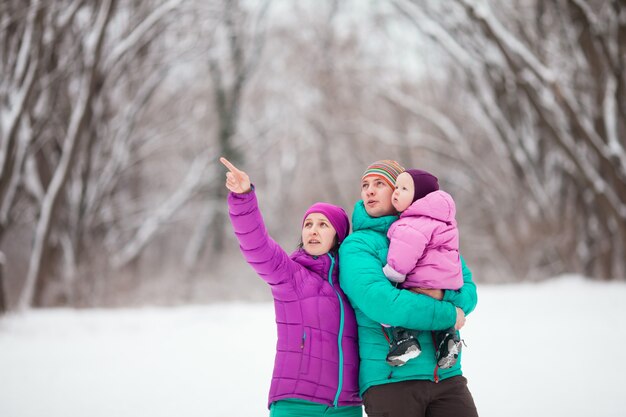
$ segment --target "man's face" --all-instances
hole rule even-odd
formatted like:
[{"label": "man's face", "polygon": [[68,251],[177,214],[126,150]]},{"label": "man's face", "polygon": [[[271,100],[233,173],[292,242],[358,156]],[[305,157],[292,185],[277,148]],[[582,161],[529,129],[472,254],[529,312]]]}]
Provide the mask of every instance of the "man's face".
[{"label": "man's face", "polygon": [[395,215],[396,211],[392,204],[391,197],[394,190],[390,185],[379,176],[370,176],[362,179],[361,192],[361,196],[367,213],[372,217],[380,217],[388,215]]}]

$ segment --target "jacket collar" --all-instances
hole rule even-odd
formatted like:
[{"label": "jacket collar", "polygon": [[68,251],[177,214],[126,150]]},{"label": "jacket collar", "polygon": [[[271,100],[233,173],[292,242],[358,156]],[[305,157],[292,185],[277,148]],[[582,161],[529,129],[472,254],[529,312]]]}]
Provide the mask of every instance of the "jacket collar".
[{"label": "jacket collar", "polygon": [[[305,267],[307,269],[319,275],[325,279],[328,279],[328,272],[332,261],[328,254],[317,256],[310,255],[300,248],[291,254],[290,258],[294,261]],[[335,259],[335,269],[337,269],[337,254],[332,255]]]},{"label": "jacket collar", "polygon": [[392,223],[398,219],[398,217],[394,215],[379,217],[372,217],[366,212],[363,201],[359,200],[355,205],[352,218],[352,226],[354,232],[361,230],[372,230],[381,233],[386,234]]}]

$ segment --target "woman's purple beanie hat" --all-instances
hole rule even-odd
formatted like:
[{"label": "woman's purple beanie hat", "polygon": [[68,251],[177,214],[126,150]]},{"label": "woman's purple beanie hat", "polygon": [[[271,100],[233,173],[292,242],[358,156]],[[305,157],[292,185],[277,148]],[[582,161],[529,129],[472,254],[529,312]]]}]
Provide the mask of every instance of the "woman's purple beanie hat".
[{"label": "woman's purple beanie hat", "polygon": [[337,234],[338,243],[341,243],[349,233],[349,222],[347,214],[343,208],[328,203],[318,202],[308,208],[303,217],[303,223],[307,216],[312,213],[320,213],[327,217]]}]

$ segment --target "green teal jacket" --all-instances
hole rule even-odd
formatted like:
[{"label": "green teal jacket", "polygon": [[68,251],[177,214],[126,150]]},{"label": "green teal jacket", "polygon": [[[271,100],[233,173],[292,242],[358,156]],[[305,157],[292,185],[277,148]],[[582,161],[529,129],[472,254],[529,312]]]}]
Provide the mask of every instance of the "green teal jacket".
[{"label": "green teal jacket", "polygon": [[[445,370],[438,369],[435,359],[435,350],[431,330],[443,330],[455,325],[457,306],[467,314],[474,310],[477,302],[476,287],[472,280],[472,275],[461,256],[464,281],[463,287],[458,291],[446,290],[442,302],[428,296],[397,288],[385,276],[382,270],[387,260],[388,242],[387,231],[398,216],[370,217],[365,210],[363,202],[359,201],[355,206],[352,221],[353,233],[348,236],[340,246],[340,284],[355,310],[358,326],[360,365],[359,385],[361,395],[371,386],[410,380],[430,380],[434,382],[461,374],[461,355],[455,366]],[[423,331],[418,336],[422,350],[421,354],[400,367],[392,367],[385,362],[389,347],[380,323]]]}]

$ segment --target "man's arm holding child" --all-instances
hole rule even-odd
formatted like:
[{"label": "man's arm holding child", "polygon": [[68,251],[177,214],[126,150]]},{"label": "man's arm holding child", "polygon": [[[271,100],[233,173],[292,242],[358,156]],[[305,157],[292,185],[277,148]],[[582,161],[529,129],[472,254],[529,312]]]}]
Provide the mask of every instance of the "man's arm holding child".
[{"label": "man's arm holding child", "polygon": [[451,302],[439,301],[432,298],[396,288],[385,276],[382,271],[382,265],[376,254],[364,250],[369,245],[358,238],[350,237],[340,246],[340,280],[341,286],[353,305],[375,322],[415,329],[426,330],[441,330],[454,326],[461,326],[464,322],[464,315],[462,310],[456,308]]},{"label": "man's arm holding child", "polygon": [[443,301],[447,301],[462,309],[466,315],[471,313],[475,308],[477,304],[477,292],[475,283],[473,282],[472,273],[466,264],[462,256],[460,256],[462,267],[464,285],[458,290],[445,290],[444,292]]}]

